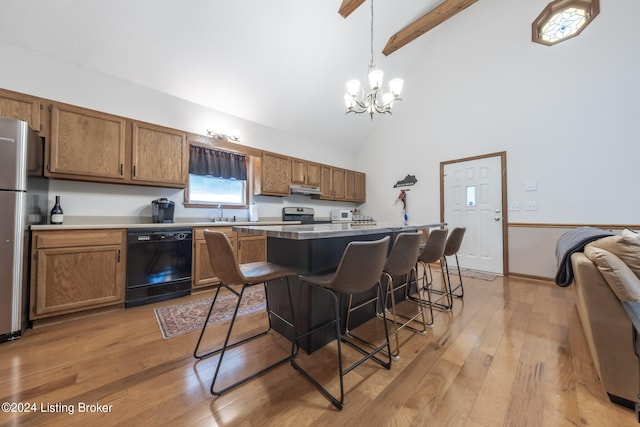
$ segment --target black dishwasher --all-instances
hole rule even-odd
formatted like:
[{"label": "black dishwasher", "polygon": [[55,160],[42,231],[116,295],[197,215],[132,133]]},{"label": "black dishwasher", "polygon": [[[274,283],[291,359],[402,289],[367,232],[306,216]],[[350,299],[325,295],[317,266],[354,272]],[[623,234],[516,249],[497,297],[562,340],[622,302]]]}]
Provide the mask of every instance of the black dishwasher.
[{"label": "black dishwasher", "polygon": [[132,229],[128,231],[127,243],[126,286],[125,307],[132,307],[170,299],[190,294],[192,280],[191,276],[192,254],[192,229],[160,228],[144,229]]}]

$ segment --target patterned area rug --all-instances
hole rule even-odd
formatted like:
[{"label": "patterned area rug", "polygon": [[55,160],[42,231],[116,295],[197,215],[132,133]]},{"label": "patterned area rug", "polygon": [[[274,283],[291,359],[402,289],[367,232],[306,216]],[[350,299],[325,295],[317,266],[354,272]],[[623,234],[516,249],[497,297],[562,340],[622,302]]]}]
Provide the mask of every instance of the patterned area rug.
[{"label": "patterned area rug", "polygon": [[[460,274],[465,277],[475,278],[483,280],[492,281],[497,277],[497,274],[488,272],[472,270],[465,269],[461,269]],[[449,268],[449,275],[457,275],[458,273],[457,269],[453,268]]]},{"label": "patterned area rug", "polygon": [[[164,339],[170,338],[193,331],[201,329],[211,304],[213,297],[211,297],[153,309]],[[209,325],[230,320],[237,301],[237,297],[223,288],[218,297],[214,310],[208,323]],[[264,286],[254,286],[245,291],[237,316],[249,314],[265,309]]]}]

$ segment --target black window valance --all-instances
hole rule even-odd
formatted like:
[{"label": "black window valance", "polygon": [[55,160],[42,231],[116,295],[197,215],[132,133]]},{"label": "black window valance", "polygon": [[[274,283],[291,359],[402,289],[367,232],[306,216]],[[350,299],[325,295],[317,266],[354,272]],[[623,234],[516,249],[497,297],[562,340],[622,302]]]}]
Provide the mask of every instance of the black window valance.
[{"label": "black window valance", "polygon": [[210,175],[215,177],[230,178],[241,180],[247,180],[246,156],[245,155],[216,150],[196,145],[190,145],[190,152],[189,173],[199,175]]}]

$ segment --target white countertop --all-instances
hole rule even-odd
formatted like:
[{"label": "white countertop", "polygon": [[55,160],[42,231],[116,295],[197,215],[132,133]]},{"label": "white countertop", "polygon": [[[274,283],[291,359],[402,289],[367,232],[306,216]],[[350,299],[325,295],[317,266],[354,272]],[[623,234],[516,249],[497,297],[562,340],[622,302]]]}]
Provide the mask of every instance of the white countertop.
[{"label": "white countertop", "polygon": [[65,230],[88,229],[113,229],[117,228],[132,229],[157,228],[181,228],[204,227],[228,227],[241,225],[246,226],[271,226],[298,225],[301,223],[295,221],[267,220],[256,222],[242,221],[230,222],[213,222],[209,220],[195,218],[191,219],[187,218],[178,219],[173,223],[158,223],[146,222],[142,219],[137,217],[66,217],[63,225],[46,224],[40,225],[32,225],[30,230]]},{"label": "white countertop", "polygon": [[317,239],[350,236],[409,231],[413,231],[425,228],[432,228],[447,225],[442,223],[409,225],[406,226],[394,224],[357,224],[357,225],[345,223],[319,224],[310,224],[264,227],[260,224],[254,224],[247,225],[238,224],[234,225],[234,230],[246,233],[286,239],[297,240]]}]

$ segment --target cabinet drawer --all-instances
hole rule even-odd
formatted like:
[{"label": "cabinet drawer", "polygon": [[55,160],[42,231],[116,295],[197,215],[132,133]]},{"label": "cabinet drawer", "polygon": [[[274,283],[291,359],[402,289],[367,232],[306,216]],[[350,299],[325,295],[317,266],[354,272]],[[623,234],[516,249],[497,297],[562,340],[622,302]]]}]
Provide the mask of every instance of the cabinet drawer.
[{"label": "cabinet drawer", "polygon": [[227,237],[231,238],[235,237],[235,233],[232,229],[232,227],[201,227],[203,228],[198,228],[194,229],[195,239],[198,240],[204,239],[204,231],[206,230],[219,231],[224,233]]},{"label": "cabinet drawer", "polygon": [[48,231],[38,232],[35,235],[35,244],[37,249],[50,248],[76,247],[83,246],[110,245],[118,245],[123,244],[125,237],[125,230],[119,229],[113,230],[80,230]]}]

